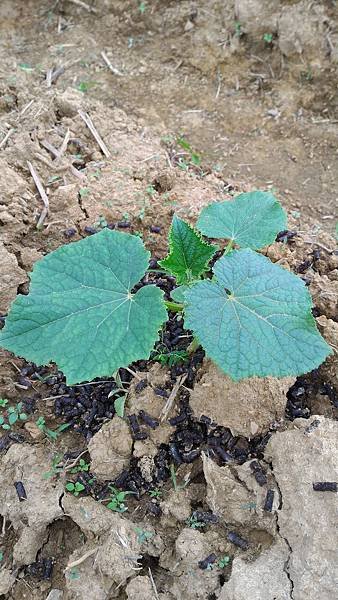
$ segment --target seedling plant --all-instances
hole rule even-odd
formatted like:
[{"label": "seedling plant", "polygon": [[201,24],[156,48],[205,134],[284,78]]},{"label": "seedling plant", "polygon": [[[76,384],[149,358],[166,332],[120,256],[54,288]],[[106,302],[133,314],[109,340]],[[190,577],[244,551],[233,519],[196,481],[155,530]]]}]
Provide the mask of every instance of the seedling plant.
[{"label": "seedling plant", "polygon": [[130,491],[121,491],[112,485],[110,485],[109,488],[111,493],[109,502],[106,506],[112,511],[121,513],[126,512],[128,508],[125,502],[127,496],[134,493]]},{"label": "seedling plant", "polygon": [[[34,265],[29,295],[18,295],[12,305],[0,336],[1,346],[39,365],[55,362],[65,375],[68,385],[112,375],[133,362],[149,358],[170,310],[182,313],[186,329],[192,330],[195,340],[191,350],[200,345],[221,370],[236,381],[253,376],[274,376],[278,377],[299,375],[318,367],[332,351],[318,331],[311,311],[312,301],[304,282],[257,251],[274,242],[278,232],[286,229],[286,213],[271,193],[259,191],[240,195],[230,201],[214,202],[202,210],[195,229],[175,214],[169,234],[169,255],[159,263],[162,270],[175,277],[177,286],[166,301],[163,292],[156,284],[135,287],[147,272],[150,255],[139,237],[106,228],[92,236],[56,249]],[[216,246],[209,239],[221,240],[222,255],[215,261]],[[40,426],[46,432],[45,423]]]},{"label": "seedling plant", "polygon": [[28,419],[28,415],[22,410],[23,406],[22,402],[17,403],[13,406],[8,406],[8,400],[1,398],[0,401],[0,427],[4,430],[11,430],[11,427],[18,421],[24,421]]}]

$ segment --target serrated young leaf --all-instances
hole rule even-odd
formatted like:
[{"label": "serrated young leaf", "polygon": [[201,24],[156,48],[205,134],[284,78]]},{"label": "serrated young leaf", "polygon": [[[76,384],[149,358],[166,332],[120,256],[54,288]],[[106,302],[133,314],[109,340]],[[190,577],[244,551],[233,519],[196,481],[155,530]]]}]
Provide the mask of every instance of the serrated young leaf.
[{"label": "serrated young leaf", "polygon": [[203,241],[199,233],[195,231],[193,227],[175,215],[174,215],[169,235],[170,253],[164,260],[159,261],[160,266],[167,270],[175,276],[178,284],[187,284],[198,278],[206,269],[208,263],[218,248]]},{"label": "serrated young leaf", "polygon": [[236,380],[252,376],[283,376],[303,374],[317,367],[331,353],[331,349],[318,332],[311,310],[312,303],[309,293],[301,279],[249,249],[233,252],[217,261],[214,267],[215,281],[207,280],[195,283],[185,295],[187,303],[185,314],[185,324],[187,328],[192,329],[208,355],[226,373]]},{"label": "serrated young leaf", "polygon": [[259,249],[273,242],[278,232],[286,229],[287,220],[285,211],[270,192],[254,192],[241,194],[231,201],[215,202],[203,209],[197,223],[197,227],[203,234],[212,238],[225,238],[231,240],[243,248]]},{"label": "serrated young leaf", "polygon": [[132,295],[132,289],[143,276],[147,268],[150,253],[145,249],[141,240],[129,234],[104,229],[98,234],[62,247],[37,262],[33,270],[29,295],[19,295],[12,305],[4,328],[0,333],[0,345],[5,348],[39,365],[53,361],[66,374],[68,385],[102,376],[107,376],[136,360],[148,358],[155,342],[158,338],[158,332],[167,315],[163,300],[163,292],[155,286],[145,286]]}]

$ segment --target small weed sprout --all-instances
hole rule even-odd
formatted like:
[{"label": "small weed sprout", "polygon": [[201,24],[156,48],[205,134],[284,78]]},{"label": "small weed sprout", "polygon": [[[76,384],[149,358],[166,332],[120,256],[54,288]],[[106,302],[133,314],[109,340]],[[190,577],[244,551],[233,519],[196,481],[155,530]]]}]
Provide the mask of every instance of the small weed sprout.
[{"label": "small weed sprout", "polygon": [[13,425],[18,421],[24,421],[28,419],[28,415],[22,410],[23,405],[22,401],[13,406],[8,406],[8,400],[0,398],[0,405],[1,408],[0,413],[0,425],[3,430],[10,430]]},{"label": "small weed sprout", "polygon": [[110,499],[106,507],[113,511],[121,513],[128,511],[128,506],[124,503],[127,496],[134,493],[130,491],[121,491],[112,485],[109,486],[111,494]]},{"label": "small weed sprout", "polygon": [[44,417],[41,416],[37,419],[36,423],[37,427],[51,440],[56,441],[61,433],[69,427],[70,425],[69,423],[65,423],[58,426],[56,430],[53,430],[47,427]]},{"label": "small weed sprout", "polygon": [[198,521],[197,517],[193,515],[191,515],[186,521],[187,526],[193,529],[199,529],[205,527],[205,523]]},{"label": "small weed sprout", "polygon": [[149,496],[152,498],[158,499],[162,497],[163,493],[162,491],[156,488],[154,489],[149,491]]},{"label": "small weed sprout", "polygon": [[142,528],[137,527],[136,526],[135,531],[137,535],[137,539],[140,544],[146,542],[151,539],[154,535],[153,533],[142,529]]},{"label": "small weed sprout", "polygon": [[217,565],[220,569],[224,569],[225,567],[229,565],[230,561],[230,557],[226,555],[224,556],[218,560]]},{"label": "small weed sprout", "polygon": [[264,33],[263,38],[264,42],[269,45],[272,44],[273,38],[273,34],[271,33]]},{"label": "small weed sprout", "polygon": [[88,472],[90,468],[90,465],[85,460],[81,458],[79,461],[79,464],[73,467],[68,471],[72,474],[73,474],[81,472]]},{"label": "small weed sprout", "polygon": [[75,497],[79,496],[80,493],[85,490],[85,486],[79,482],[68,482],[65,487],[67,491],[68,491],[74,495]]}]

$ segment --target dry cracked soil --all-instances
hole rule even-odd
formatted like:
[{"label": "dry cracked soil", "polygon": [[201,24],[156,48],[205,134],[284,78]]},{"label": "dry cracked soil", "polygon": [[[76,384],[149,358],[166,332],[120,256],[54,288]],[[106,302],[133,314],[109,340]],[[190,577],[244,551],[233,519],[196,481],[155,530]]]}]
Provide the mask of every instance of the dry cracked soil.
[{"label": "dry cracked soil", "polygon": [[[214,200],[230,199],[235,193],[260,188],[274,191],[288,212],[289,229],[263,251],[271,260],[303,277],[312,295],[318,327],[335,352],[320,368],[299,378],[254,378],[234,384],[198,351],[187,362],[167,366],[158,357],[172,351],[185,351],[191,340],[174,313],[162,332],[155,356],[120,371],[120,381],[109,378],[69,387],[55,366],[39,367],[0,350],[0,395],[11,407],[20,402],[26,417],[0,433],[0,597],[9,600],[273,600],[333,600],[337,465],[338,349],[338,258],[335,234],[337,215],[337,115],[338,15],[335,0],[195,0],[2,0],[0,7],[0,306],[1,326],[16,294],[28,292],[30,271],[37,260],[58,247],[93,234],[108,226],[140,235],[151,252],[153,265],[167,253],[167,234],[174,212],[193,223],[201,208]],[[113,401],[122,383],[126,393],[124,420],[116,414]],[[183,135],[201,161],[191,161],[191,152],[177,142]],[[168,294],[173,283],[169,278],[157,276],[157,283]],[[46,195],[40,195],[33,178],[37,176]]]}]

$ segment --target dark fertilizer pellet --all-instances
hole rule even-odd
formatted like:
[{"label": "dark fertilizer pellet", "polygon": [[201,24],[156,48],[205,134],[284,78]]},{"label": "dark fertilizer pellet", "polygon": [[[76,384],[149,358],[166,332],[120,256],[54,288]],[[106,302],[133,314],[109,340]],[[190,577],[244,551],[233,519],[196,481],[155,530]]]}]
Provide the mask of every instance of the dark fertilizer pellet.
[{"label": "dark fertilizer pellet", "polygon": [[117,223],[117,227],[119,228],[126,229],[124,228],[129,228],[131,227],[131,223],[128,221],[121,221]]},{"label": "dark fertilizer pellet", "polygon": [[250,469],[251,469],[258,484],[263,487],[267,483],[267,479],[266,475],[258,461],[255,460],[250,463]]},{"label": "dark fertilizer pellet", "polygon": [[183,461],[182,462],[182,457],[180,453],[176,444],[172,443],[170,443],[169,446],[169,452],[172,458],[177,465],[180,465]]},{"label": "dark fertilizer pellet", "polygon": [[14,486],[16,490],[19,501],[21,502],[28,499],[27,498],[26,491],[22,482],[21,481],[15,482],[14,481]]},{"label": "dark fertilizer pellet", "polygon": [[333,492],[337,492],[337,482],[315,482],[311,485],[313,485],[313,490],[316,491],[327,492],[325,491]]},{"label": "dark fertilizer pellet", "polygon": [[153,233],[160,234],[162,230],[161,227],[157,226],[150,226],[150,232]]},{"label": "dark fertilizer pellet", "polygon": [[140,410],[139,412],[139,416],[144,423],[153,429],[155,429],[159,426],[159,422],[158,419],[156,419],[143,410]]},{"label": "dark fertilizer pellet", "polygon": [[74,228],[70,228],[63,231],[63,235],[67,238],[70,238],[74,236],[77,232],[78,231]]},{"label": "dark fertilizer pellet", "polygon": [[137,383],[135,387],[135,391],[136,393],[140,393],[142,391],[146,388],[148,384],[146,379],[143,379]]},{"label": "dark fertilizer pellet", "polygon": [[227,534],[227,538],[229,542],[242,549],[242,550],[246,550],[249,546],[249,542],[240,536],[235,532],[232,531]]},{"label": "dark fertilizer pellet", "polygon": [[202,522],[206,524],[215,524],[219,522],[219,520],[218,516],[211,512],[207,512],[201,511],[195,510],[192,515],[197,521]]},{"label": "dark fertilizer pellet", "polygon": [[90,235],[96,234],[97,233],[97,229],[93,228],[95,227],[89,226],[85,226],[84,228],[84,232]]},{"label": "dark fertilizer pellet", "polygon": [[208,568],[209,566],[214,564],[216,562],[217,558],[216,554],[214,553],[212,553],[209,555],[204,559],[198,562],[198,567],[203,570],[209,569]]},{"label": "dark fertilizer pellet", "polygon": [[263,507],[265,511],[270,512],[272,511],[274,496],[274,490],[268,488],[265,500],[264,507]]},{"label": "dark fertilizer pellet", "polygon": [[287,243],[292,240],[296,235],[297,237],[297,232],[288,230],[284,230],[280,232],[279,232],[276,237],[276,241],[279,242],[283,243]]},{"label": "dark fertilizer pellet", "polygon": [[53,569],[53,558],[45,558],[30,564],[25,567],[25,572],[26,574],[39,579],[49,579],[52,577]]},{"label": "dark fertilizer pellet", "polygon": [[305,435],[309,435],[310,434],[316,429],[317,429],[320,424],[320,420],[319,419],[315,419],[315,420],[311,422],[309,426],[305,428],[304,433]]},{"label": "dark fertilizer pellet", "polygon": [[151,515],[157,517],[161,516],[162,512],[162,510],[160,506],[156,503],[149,502],[147,505],[147,512]]}]

